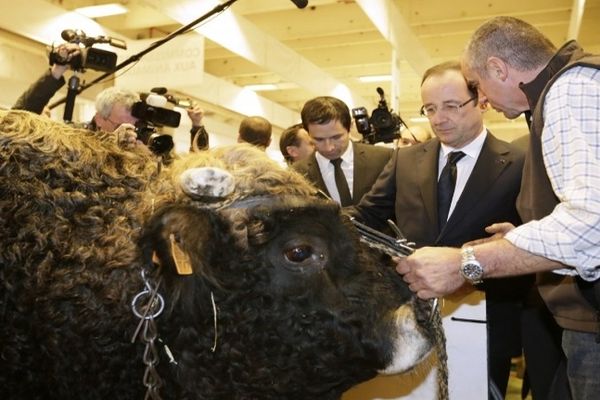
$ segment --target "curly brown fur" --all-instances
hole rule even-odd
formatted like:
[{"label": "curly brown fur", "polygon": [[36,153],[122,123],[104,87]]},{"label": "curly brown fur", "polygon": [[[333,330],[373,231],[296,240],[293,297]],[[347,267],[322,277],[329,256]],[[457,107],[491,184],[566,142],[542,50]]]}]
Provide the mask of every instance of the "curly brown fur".
[{"label": "curly brown fur", "polygon": [[[374,375],[390,361],[394,328],[392,314],[401,304],[413,304],[416,300],[395,272],[389,259],[361,246],[353,229],[334,204],[309,197],[315,190],[296,174],[280,168],[259,151],[247,146],[234,146],[184,157],[159,173],[155,161],[147,154],[121,150],[110,135],[99,136],[23,112],[0,112],[0,212],[4,223],[0,225],[0,399],[134,399],[144,397],[142,356],[143,344],[130,342],[138,321],[129,307],[133,296],[144,288],[140,275],[142,268],[164,279],[160,291],[168,303],[165,312],[156,320],[160,337],[173,353],[178,364],[169,364],[161,347],[158,370],[164,384],[161,394],[166,399],[336,399],[349,387]],[[206,203],[191,199],[180,189],[178,178],[183,170],[200,166],[220,167],[234,174],[237,189],[225,198]],[[191,260],[192,275],[178,275],[171,252],[171,236]],[[416,319],[427,329],[428,318],[415,306]],[[216,300],[218,325],[214,331],[211,295]],[[245,205],[244,200],[257,197],[265,200]],[[217,348],[211,351],[216,336]]]}]

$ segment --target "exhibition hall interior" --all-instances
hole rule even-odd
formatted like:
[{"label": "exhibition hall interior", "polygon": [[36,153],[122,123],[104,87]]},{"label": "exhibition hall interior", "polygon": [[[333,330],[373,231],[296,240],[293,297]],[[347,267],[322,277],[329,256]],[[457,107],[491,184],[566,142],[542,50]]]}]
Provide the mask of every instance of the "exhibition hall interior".
[{"label": "exhibition hall interior", "polygon": [[[223,13],[213,15],[123,68],[114,75],[82,92],[77,98],[75,112],[84,120],[94,113],[90,102],[101,89],[114,84],[145,93],[156,87],[165,87],[174,95],[200,103],[206,112],[205,124],[215,143],[234,141],[241,118],[245,115],[261,115],[271,121],[275,138],[287,127],[299,121],[299,111],[306,100],[319,95],[334,95],[344,100],[350,108],[365,107],[369,112],[377,107],[380,97],[376,88],[382,88],[389,107],[400,116],[409,129],[429,129],[426,119],[420,115],[420,76],[432,64],[458,58],[471,32],[485,20],[497,15],[508,15],[522,18],[538,27],[558,45],[574,37],[588,52],[600,51],[600,0],[550,0],[486,2],[467,0],[449,3],[410,0],[314,0],[295,2],[288,0],[237,0]],[[126,42],[127,50],[101,43],[93,46],[117,53],[117,62],[122,63],[181,28],[201,19],[223,2],[180,0],[32,0],[25,3],[2,2],[0,17],[0,53],[3,59],[0,80],[4,88],[0,100],[0,105],[10,107],[21,93],[47,68],[47,46],[63,41],[60,34],[65,30],[80,30],[89,37],[106,36]],[[527,133],[523,118],[510,121],[491,109],[485,117],[487,127],[499,137],[510,140]],[[77,10],[85,6],[117,4],[116,15],[87,17]],[[90,82],[99,75],[98,71],[88,70],[82,77],[81,83]],[[180,130],[187,133],[189,121],[182,117]],[[60,104],[53,111],[53,117],[61,119],[62,113]],[[64,87],[53,100],[59,99],[67,93]],[[276,155],[277,147],[273,142],[269,151]],[[353,139],[360,140],[362,136],[353,130]],[[308,3],[302,10],[294,3]],[[187,143],[180,143],[179,149],[187,150]]]},{"label": "exhibition hall interior", "polygon": [[[517,17],[533,25],[558,47],[574,39],[589,53],[600,54],[600,0],[461,0],[451,1],[429,0],[31,0],[15,2],[0,1],[0,110],[10,109],[21,94],[48,69],[57,48],[66,42],[77,43],[87,58],[86,65],[70,65],[64,76],[66,83],[49,102],[49,116],[58,122],[90,122],[96,113],[95,97],[109,86],[138,92],[145,100],[151,92],[167,99],[161,104],[182,117],[173,125],[161,128],[174,139],[175,152],[183,154],[191,151],[190,132],[197,128],[187,116],[188,109],[198,105],[203,111],[202,125],[210,139],[210,148],[237,143],[240,123],[250,116],[262,116],[271,123],[273,136],[265,152],[288,170],[278,141],[285,129],[301,122],[300,113],[306,102],[318,96],[332,96],[344,101],[354,116],[362,107],[367,115],[384,108],[398,125],[393,139],[379,144],[394,148],[397,139],[431,131],[430,119],[438,111],[458,115],[462,107],[477,99],[477,92],[463,104],[446,104],[423,113],[421,94],[422,75],[428,68],[446,61],[459,61],[471,34],[486,21],[497,16]],[[462,316],[464,321],[476,324],[477,337],[460,336],[461,344],[478,354],[477,365],[451,364],[448,368],[473,369],[473,378],[461,373],[459,387],[479,393],[483,400],[488,393],[486,299],[481,289],[481,303],[466,306],[479,306],[483,316]],[[341,400],[418,400],[409,378],[376,378],[346,391]],[[475,101],[473,105],[483,111],[484,126],[499,139],[510,142],[529,134],[524,116],[512,119]],[[533,399],[524,379],[523,356],[512,359],[510,379],[505,400]],[[349,135],[357,149],[369,140],[353,124]],[[325,160],[326,167],[331,167],[328,184],[337,186],[338,172]],[[460,308],[465,297],[448,301],[449,307]],[[497,159],[494,166],[507,167],[513,159]],[[388,152],[383,167],[392,156],[391,149],[382,149]],[[438,225],[440,236],[448,219]],[[176,248],[174,233],[170,234],[171,245]],[[452,193],[457,179],[455,164]],[[344,206],[340,187],[338,201]]]}]

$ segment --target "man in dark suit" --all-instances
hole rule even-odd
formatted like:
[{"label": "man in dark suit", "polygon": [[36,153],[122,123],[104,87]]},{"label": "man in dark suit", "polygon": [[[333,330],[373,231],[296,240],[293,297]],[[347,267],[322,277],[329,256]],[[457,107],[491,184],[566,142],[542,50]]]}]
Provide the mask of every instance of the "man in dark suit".
[{"label": "man in dark suit", "polygon": [[[307,159],[293,164],[293,168],[304,175],[317,187],[343,206],[357,204],[365,193],[369,191],[383,168],[390,158],[393,151],[389,148],[358,143],[350,141],[349,133],[352,121],[349,109],[345,103],[336,98],[328,96],[322,96],[310,100],[305,103],[301,112],[302,123],[314,142],[316,151]],[[336,170],[340,166],[343,173],[342,182],[336,178]],[[345,195],[339,188],[339,184],[346,185],[350,192]],[[336,161],[340,164],[335,165]]]},{"label": "man in dark suit", "polygon": [[[447,62],[433,67],[425,72],[421,87],[423,105],[422,114],[428,118],[436,137],[424,143],[398,149],[370,191],[353,211],[359,219],[377,229],[385,225],[385,221],[396,216],[396,223],[407,239],[416,243],[416,247],[429,246],[460,246],[467,242],[486,237],[486,227],[496,222],[509,221],[516,225],[520,223],[515,204],[519,192],[524,154],[516,147],[493,136],[483,125],[483,109],[478,100],[477,88],[468,86],[461,72],[459,62]],[[486,292],[485,307],[488,331],[488,373],[495,386],[505,393],[512,357],[520,354],[519,323],[521,298],[530,283],[530,277],[513,280],[490,280],[476,286]],[[445,190],[441,185],[447,170],[454,168],[453,188],[447,197],[448,203],[444,211],[442,205],[446,201],[440,197]],[[462,340],[476,332],[466,325],[458,328]],[[453,376],[468,375],[470,371],[454,371],[450,369],[450,389],[452,393]],[[480,398],[479,394],[463,392],[464,398]],[[449,349],[455,339],[447,330]],[[450,362],[454,355],[449,351]],[[447,317],[443,322],[447,329]]]}]

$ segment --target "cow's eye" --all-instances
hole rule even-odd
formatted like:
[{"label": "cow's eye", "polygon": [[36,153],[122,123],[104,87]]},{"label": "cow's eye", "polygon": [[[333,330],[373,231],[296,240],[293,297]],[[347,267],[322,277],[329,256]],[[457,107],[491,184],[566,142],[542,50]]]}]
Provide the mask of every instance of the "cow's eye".
[{"label": "cow's eye", "polygon": [[308,245],[299,245],[285,251],[284,254],[287,260],[291,262],[299,263],[304,261],[312,256],[314,252],[312,247]]}]

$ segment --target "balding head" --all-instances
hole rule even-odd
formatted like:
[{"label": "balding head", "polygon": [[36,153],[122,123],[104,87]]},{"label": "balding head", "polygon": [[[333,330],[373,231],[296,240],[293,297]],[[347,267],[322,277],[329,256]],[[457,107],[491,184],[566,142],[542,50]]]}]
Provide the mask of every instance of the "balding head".
[{"label": "balding head", "polygon": [[264,149],[269,146],[271,141],[272,129],[271,123],[265,118],[258,116],[251,116],[243,119],[240,125],[239,129],[238,142],[245,142]]}]

